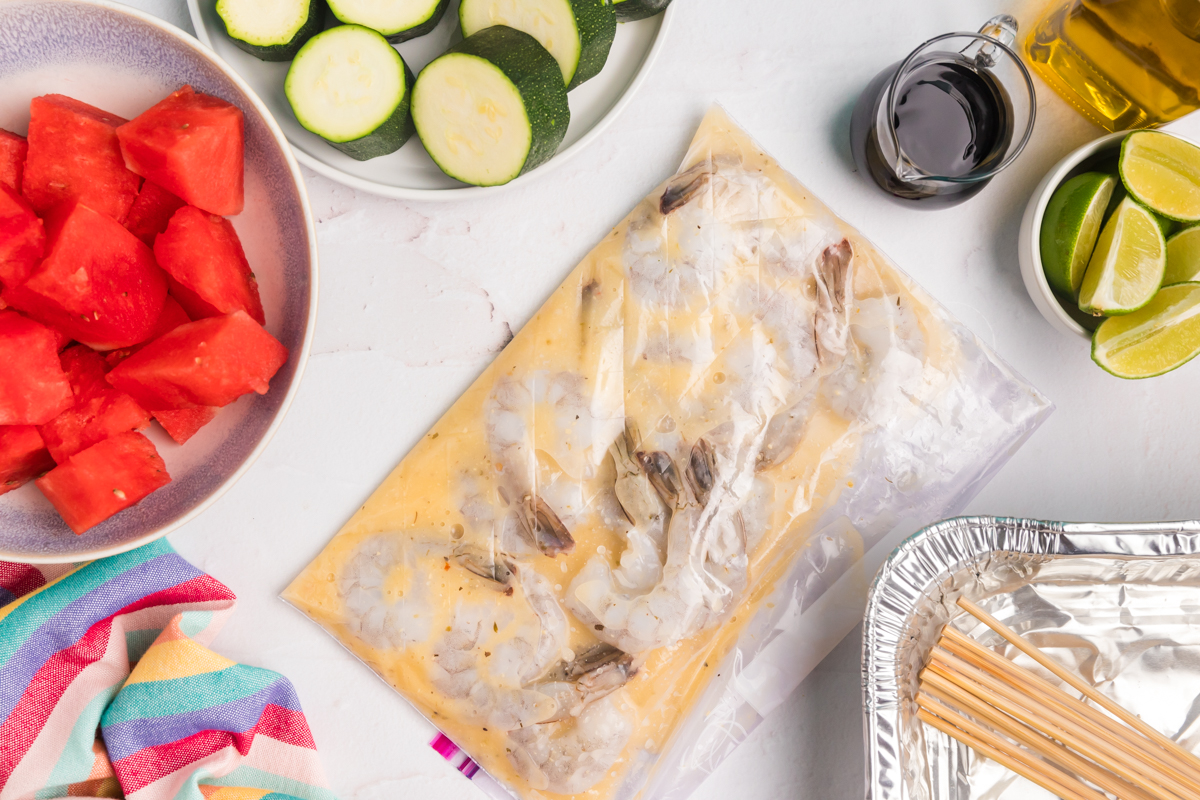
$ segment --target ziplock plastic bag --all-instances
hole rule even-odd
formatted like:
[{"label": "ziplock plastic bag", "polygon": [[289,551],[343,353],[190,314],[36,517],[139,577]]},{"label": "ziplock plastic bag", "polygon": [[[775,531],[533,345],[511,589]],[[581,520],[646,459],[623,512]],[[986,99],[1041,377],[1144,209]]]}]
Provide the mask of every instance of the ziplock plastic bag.
[{"label": "ziplock plastic bag", "polygon": [[752,142],[718,107],[707,115],[679,172],[654,192],[602,241],[286,591],[283,597],[313,618],[408,699],[503,787],[518,797],[661,798],[687,795],[860,619],[870,574],[900,537],[960,509],[1050,412],[1046,401]]}]

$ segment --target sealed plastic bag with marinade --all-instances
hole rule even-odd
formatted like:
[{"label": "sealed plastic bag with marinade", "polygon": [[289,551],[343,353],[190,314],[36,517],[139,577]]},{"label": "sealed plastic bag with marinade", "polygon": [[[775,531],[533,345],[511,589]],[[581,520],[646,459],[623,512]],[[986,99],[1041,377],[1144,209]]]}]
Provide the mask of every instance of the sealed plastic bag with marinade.
[{"label": "sealed plastic bag with marinade", "polygon": [[878,252],[767,156],[718,108],[706,116],[681,167],[598,245],[283,595],[330,632],[400,692],[505,788],[522,798],[577,794],[593,798],[659,797],[691,787],[857,622],[865,596],[864,564],[876,563],[898,535],[958,510],[1046,416],[1050,406]]}]

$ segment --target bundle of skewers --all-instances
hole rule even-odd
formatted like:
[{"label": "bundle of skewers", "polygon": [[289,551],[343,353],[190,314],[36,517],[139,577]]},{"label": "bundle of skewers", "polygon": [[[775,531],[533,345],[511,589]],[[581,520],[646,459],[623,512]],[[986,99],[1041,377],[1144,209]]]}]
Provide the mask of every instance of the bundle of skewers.
[{"label": "bundle of skewers", "polygon": [[1077,697],[947,625],[920,675],[919,716],[920,720],[1066,800],[1197,800],[1200,796],[1200,759],[1100,692],[972,602],[960,598],[960,606],[1083,697]]}]

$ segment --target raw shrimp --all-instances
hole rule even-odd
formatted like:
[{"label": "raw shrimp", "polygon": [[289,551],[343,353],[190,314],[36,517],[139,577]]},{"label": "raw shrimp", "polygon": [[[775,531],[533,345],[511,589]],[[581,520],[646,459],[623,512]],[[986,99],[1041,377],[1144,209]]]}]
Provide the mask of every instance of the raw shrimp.
[{"label": "raw shrimp", "polygon": [[518,773],[533,789],[569,795],[584,792],[602,779],[612,767],[625,747],[633,730],[633,724],[622,710],[619,697],[608,695],[583,707],[578,715],[512,731],[507,736],[512,745],[509,757]]},{"label": "raw shrimp", "polygon": [[619,690],[635,672],[630,656],[607,645],[599,645],[558,668],[553,675],[536,687],[545,697],[553,697],[557,711],[539,723],[509,732],[510,760],[521,775],[533,788],[564,794],[575,794],[586,790],[599,781],[612,766],[624,748],[632,731],[632,723],[622,711]]},{"label": "raw shrimp", "polygon": [[[852,303],[852,247],[845,238],[837,244],[826,247],[817,260],[814,270],[816,294],[816,306],[812,324],[812,334],[806,338],[808,347],[794,345],[785,349],[785,358],[792,370],[791,378],[799,398],[787,408],[774,414],[767,426],[758,455],[756,469],[760,471],[772,468],[789,458],[803,437],[820,379],[838,371],[848,360],[850,335],[849,309]],[[762,320],[774,330],[803,330],[786,312],[778,311],[782,304],[768,306]]]},{"label": "raw shrimp", "polygon": [[620,409],[603,409],[602,400],[589,397],[585,378],[572,372],[533,371],[522,379],[500,378],[483,406],[485,435],[500,476],[499,492],[502,502],[517,514],[507,524],[518,523],[517,531],[542,553],[551,557],[570,552],[574,545],[568,526],[584,511],[586,503],[581,489],[584,481],[592,479],[609,443],[624,421]]},{"label": "raw shrimp", "polygon": [[[483,721],[499,730],[509,730],[554,716],[558,706],[553,696],[524,687],[542,677],[568,650],[568,622],[548,580],[531,568],[499,554],[455,546],[420,535],[395,533],[374,535],[361,542],[345,566],[337,584],[344,601],[344,624],[367,644],[378,649],[402,651],[412,646],[433,645],[430,681],[441,694],[456,704],[461,715]],[[481,580],[461,577],[462,595],[455,595],[452,606],[438,608],[434,580],[445,581],[444,572],[457,566]],[[444,627],[444,633],[435,639],[433,632]]]},{"label": "raw shrimp", "polygon": [[[344,626],[367,645],[379,649],[404,649],[409,643],[424,641],[430,636],[432,592],[429,573],[416,567],[419,556],[406,535],[379,534],[363,540],[345,563],[337,580],[337,587],[344,604]],[[389,580],[394,570],[405,568],[406,586],[396,586]]]},{"label": "raw shrimp", "polygon": [[717,472],[711,447],[698,443],[692,450],[685,480],[681,480],[672,458],[665,452],[638,453],[642,467],[671,510],[667,536],[667,552],[660,582],[644,593],[621,592],[615,585],[612,572],[603,558],[591,558],[567,589],[567,607],[580,619],[594,628],[597,637],[632,655],[676,643],[720,623],[736,605],[747,585],[746,536],[736,509],[729,509],[724,496],[711,503]]},{"label": "raw shrimp", "polygon": [[446,697],[459,702],[461,714],[482,721],[495,730],[511,730],[537,723],[553,716],[558,708],[554,697],[525,686],[539,678],[567,650],[568,624],[547,580],[530,567],[502,561],[488,568],[484,554],[477,560],[463,560],[463,566],[495,583],[497,591],[513,592],[518,587],[528,612],[516,616],[497,609],[497,604],[458,602],[447,631],[434,646],[432,684]]},{"label": "raw shrimp", "polygon": [[661,579],[666,543],[666,528],[670,512],[639,461],[636,450],[640,437],[635,424],[630,421],[622,435],[617,437],[610,449],[616,470],[613,489],[620,508],[629,524],[620,526],[626,545],[620,556],[620,566],[611,572],[617,583],[625,589],[648,591]]},{"label": "raw shrimp", "polygon": [[735,260],[741,236],[737,227],[728,223],[750,218],[757,209],[760,192],[768,191],[762,181],[740,169],[740,159],[718,158],[700,162],[671,180],[656,204],[644,207],[639,216],[630,221],[626,234],[623,256],[633,294],[648,306],[666,308],[703,307],[723,289],[725,266]]}]

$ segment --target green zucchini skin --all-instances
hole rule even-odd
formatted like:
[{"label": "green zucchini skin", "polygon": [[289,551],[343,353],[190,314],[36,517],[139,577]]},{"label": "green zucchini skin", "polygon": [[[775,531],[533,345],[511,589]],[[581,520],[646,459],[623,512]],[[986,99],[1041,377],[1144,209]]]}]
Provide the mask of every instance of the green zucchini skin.
[{"label": "green zucchini skin", "polygon": [[617,19],[621,22],[635,21],[651,17],[663,12],[669,5],[672,0],[612,0]]},{"label": "green zucchini skin", "polygon": [[[575,72],[566,89],[570,91],[601,72],[607,60],[616,33],[617,19],[610,0],[566,0],[571,10],[580,39],[580,53]],[[473,0],[462,0],[459,6],[459,27],[465,32],[467,28],[464,10]]]},{"label": "green zucchini skin", "polygon": [[290,41],[281,44],[266,46],[255,45],[240,39],[230,31],[222,16],[222,22],[225,26],[227,34],[235,46],[262,61],[273,62],[291,61],[302,46],[311,38],[322,30],[326,5],[325,0],[310,0],[307,19]]},{"label": "green zucchini skin", "polygon": [[617,25],[617,15],[608,0],[570,0],[581,39],[581,49],[578,67],[567,89],[569,91],[599,74],[605,65],[615,37]]},{"label": "green zucchini skin", "polygon": [[369,134],[361,138],[343,142],[325,141],[336,149],[359,161],[365,161],[395,152],[409,140],[416,130],[411,113],[411,100],[415,76],[404,61],[405,90],[402,100],[390,117]]},{"label": "green zucchini skin", "polygon": [[[398,44],[428,34],[439,24],[449,5],[449,0],[440,0],[430,17],[426,21],[408,29],[391,33],[379,31],[391,44]],[[331,8],[335,16],[342,22],[348,24],[363,24],[357,20],[344,18],[339,15],[335,3]]]},{"label": "green zucchini skin", "polygon": [[532,132],[531,146],[524,165],[515,177],[525,174],[553,157],[564,138],[570,121],[570,112],[561,69],[552,55],[531,35],[506,26],[493,26],[479,31],[448,50],[446,54],[461,53],[486,60],[500,69],[521,95]]}]

